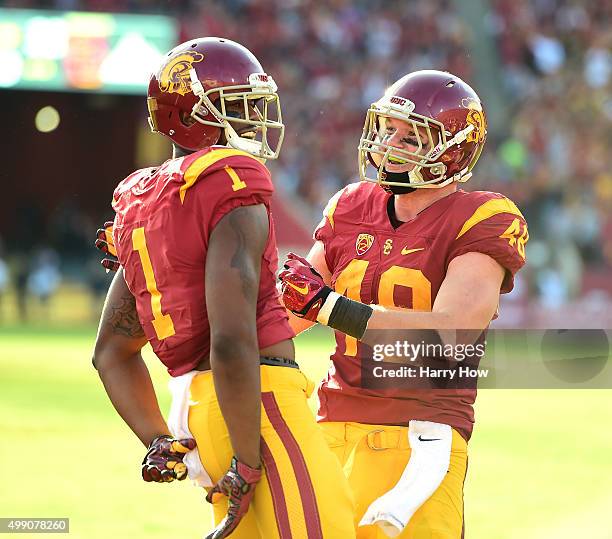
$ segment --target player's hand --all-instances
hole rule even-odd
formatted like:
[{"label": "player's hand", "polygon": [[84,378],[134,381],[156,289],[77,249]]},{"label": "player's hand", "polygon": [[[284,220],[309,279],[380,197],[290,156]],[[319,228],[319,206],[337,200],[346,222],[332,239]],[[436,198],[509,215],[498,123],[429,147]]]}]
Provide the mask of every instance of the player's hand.
[{"label": "player's hand", "polygon": [[106,270],[115,272],[119,270],[120,264],[116,257],[117,257],[117,253],[112,235],[113,221],[108,221],[104,223],[103,227],[97,230],[96,235],[95,246],[106,255],[110,258],[102,259],[101,264]]},{"label": "player's hand", "polygon": [[320,310],[332,289],[325,284],[323,278],[307,260],[293,253],[289,253],[288,258],[284,266],[285,270],[280,273],[279,278],[282,284],[281,290],[285,307],[298,316],[313,321],[317,321],[317,317]]},{"label": "player's hand", "polygon": [[184,455],[196,447],[196,440],[189,438],[179,440],[167,435],[162,435],[155,438],[150,444],[146,455],[142,464],[142,476],[144,481],[151,482],[170,482],[176,480],[184,480],[187,476],[187,468],[183,461]]},{"label": "player's hand", "polygon": [[262,473],[261,468],[253,468],[239,461],[233,456],[230,467],[226,473],[208,493],[205,499],[211,504],[221,495],[228,496],[228,511],[226,516],[213,531],[208,534],[204,539],[219,539],[227,537],[232,533],[248,510],[257,483],[261,478]]}]

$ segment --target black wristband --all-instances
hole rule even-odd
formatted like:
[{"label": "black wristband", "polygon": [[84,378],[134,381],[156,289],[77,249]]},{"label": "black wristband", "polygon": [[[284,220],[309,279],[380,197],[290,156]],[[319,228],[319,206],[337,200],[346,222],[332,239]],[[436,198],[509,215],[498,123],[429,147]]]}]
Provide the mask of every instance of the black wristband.
[{"label": "black wristband", "polygon": [[367,323],[374,310],[369,306],[359,302],[351,300],[345,297],[341,296],[337,300],[332,309],[327,325],[341,332],[351,336],[357,339],[361,339],[367,327]]}]

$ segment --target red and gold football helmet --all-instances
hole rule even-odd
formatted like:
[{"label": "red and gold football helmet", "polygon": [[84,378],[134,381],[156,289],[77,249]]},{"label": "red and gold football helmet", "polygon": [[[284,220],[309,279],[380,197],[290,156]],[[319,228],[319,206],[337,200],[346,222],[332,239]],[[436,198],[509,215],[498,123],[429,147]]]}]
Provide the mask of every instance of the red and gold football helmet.
[{"label": "red and gold football helmet", "polygon": [[[382,98],[371,105],[368,111],[359,147],[359,165],[361,179],[376,182],[385,187],[438,188],[454,182],[465,182],[471,177],[473,168],[482,151],[486,139],[487,129],[486,117],[478,95],[471,87],[459,78],[447,72],[424,70],[407,74],[389,87]],[[414,136],[416,150],[408,151],[389,145],[386,141],[384,125],[388,117],[408,123]],[[396,174],[389,174],[385,171],[387,163],[397,166],[403,164],[412,166],[404,181],[390,181]],[[376,179],[367,177],[368,162],[377,169]]]},{"label": "red and gold football helmet", "polygon": [[148,91],[149,122],[153,131],[161,133],[185,150],[196,151],[221,142],[262,159],[274,159],[278,157],[284,134],[279,98],[276,85],[272,77],[266,74],[256,57],[245,47],[228,39],[208,37],[188,41],[174,48],[165,56],[159,69],[151,76]]}]

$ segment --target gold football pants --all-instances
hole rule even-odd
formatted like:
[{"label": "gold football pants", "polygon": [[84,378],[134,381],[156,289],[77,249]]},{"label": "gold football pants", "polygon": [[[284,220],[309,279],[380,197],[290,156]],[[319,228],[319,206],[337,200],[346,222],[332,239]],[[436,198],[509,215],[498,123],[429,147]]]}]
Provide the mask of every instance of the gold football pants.
[{"label": "gold football pants", "polygon": [[[307,399],[313,389],[313,384],[299,369],[276,366],[261,366],[262,407],[261,412],[263,478],[257,486],[249,511],[231,537],[235,539],[317,539],[350,539],[355,537],[353,506],[353,500],[339,462],[327,446],[324,436],[307,404]],[[228,432],[215,395],[212,372],[206,371],[195,376],[190,387],[192,405],[189,410],[189,428],[196,440],[202,463],[214,483],[228,471],[233,452]],[[213,505],[215,525],[227,514],[227,500],[222,498]]]},{"label": "gold football pants", "polygon": [[[361,527],[357,525],[373,501],[395,486],[407,464],[411,454],[407,427],[372,425],[349,422],[321,422],[320,426],[324,431],[328,444],[342,465],[355,501],[355,521],[357,539],[388,539],[378,526],[372,525]],[[453,429],[449,470],[441,484],[431,497],[417,510],[399,537],[401,539],[461,539],[463,535],[463,488],[467,467],[467,442]]]}]

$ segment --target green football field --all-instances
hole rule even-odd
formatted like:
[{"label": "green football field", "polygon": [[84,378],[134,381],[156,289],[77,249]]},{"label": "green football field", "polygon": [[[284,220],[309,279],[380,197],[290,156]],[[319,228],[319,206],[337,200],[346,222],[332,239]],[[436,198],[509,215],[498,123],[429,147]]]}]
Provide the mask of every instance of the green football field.
[{"label": "green football field", "polygon": [[[210,525],[210,512],[201,492],[187,483],[166,485],[146,484],[140,479],[139,465],[145,451],[114,411],[90,362],[94,328],[46,329],[12,327],[0,330],[0,517],[70,517],[70,538],[200,538]],[[559,539],[580,537],[595,539],[612,537],[609,514],[612,503],[612,434],[612,391],[596,390],[537,391],[481,390],[477,402],[477,424],[470,446],[469,470],[466,485],[466,537],[473,539]],[[331,342],[330,335],[323,330],[302,335],[297,342],[298,358],[304,371],[318,381],[326,369]],[[167,374],[148,352],[147,357],[164,411],[168,409]]]}]

